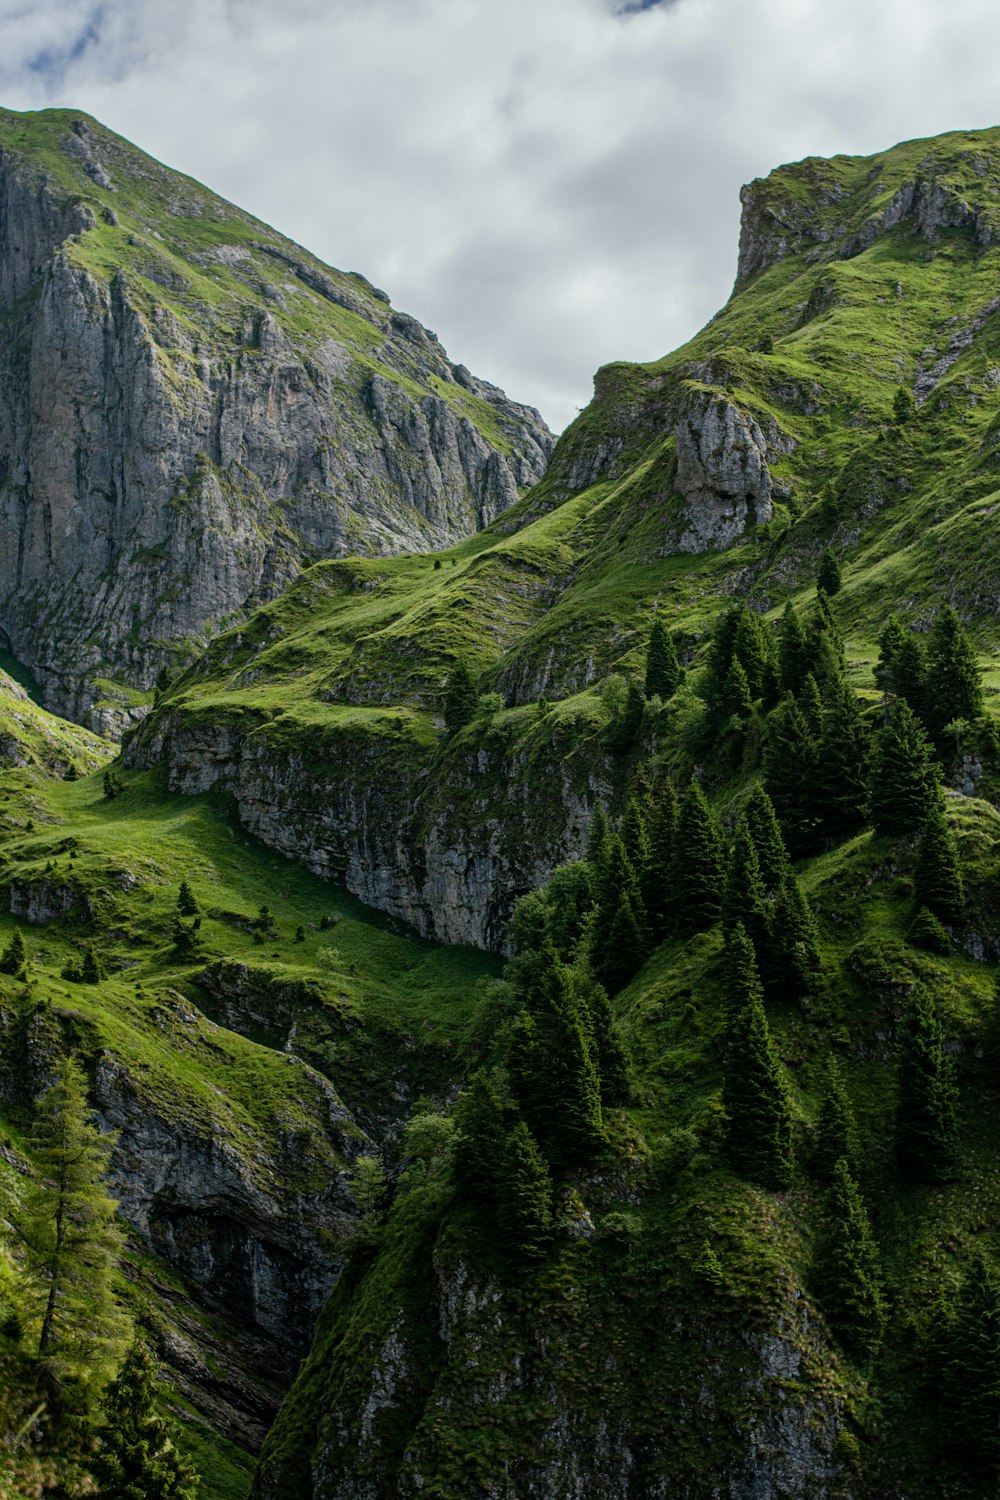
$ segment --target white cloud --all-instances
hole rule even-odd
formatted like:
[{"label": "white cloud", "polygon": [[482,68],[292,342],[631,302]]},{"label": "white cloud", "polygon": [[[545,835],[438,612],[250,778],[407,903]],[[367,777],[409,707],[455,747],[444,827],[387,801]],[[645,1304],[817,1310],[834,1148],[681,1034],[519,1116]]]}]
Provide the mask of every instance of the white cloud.
[{"label": "white cloud", "polygon": [[5,48],[0,63],[0,98],[13,109],[65,104],[86,109],[163,160],[193,175],[345,269],[359,269],[439,333],[450,353],[562,425],[589,396],[592,371],[606,360],[655,358],[691,335],[726,298],[735,268],[740,183],[805,154],[876,151],[902,138],[992,123],[998,109],[995,72],[1000,14],[988,0],[840,0],[678,0],[622,15],[619,0],[301,0],[174,0],[169,8],[157,0],[0,0]]}]

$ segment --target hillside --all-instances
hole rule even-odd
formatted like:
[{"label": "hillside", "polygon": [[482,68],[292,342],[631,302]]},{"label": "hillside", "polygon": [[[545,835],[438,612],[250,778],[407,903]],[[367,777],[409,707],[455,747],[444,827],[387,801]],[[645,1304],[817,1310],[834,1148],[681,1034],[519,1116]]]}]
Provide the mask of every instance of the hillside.
[{"label": "hillside", "polygon": [[[30,950],[27,979],[2,978],[5,1199],[32,1165],[28,1129],[59,1051],[81,1057],[102,1122],[119,1130],[110,1179],[130,1229],[130,1305],[164,1361],[210,1496],[282,1500],[569,1500],[569,1496],[973,1500],[996,1487],[1000,1375],[1000,1093],[1000,762],[995,471],[1000,405],[1000,130],[907,143],[874,158],[800,162],[746,188],[738,274],[731,300],[688,346],[649,366],[614,364],[597,373],[594,401],[556,445],[543,479],[482,529],[434,552],[321,559],[160,682],[155,703],[120,752],[0,682],[4,880]],[[0,1317],[0,1357],[19,1372],[20,1414],[31,1407],[31,1353]],[[104,981],[64,979],[91,943],[110,972]],[[189,881],[198,916],[177,905]]]},{"label": "hillside", "polygon": [[281,590],[305,563],[350,552],[381,554],[449,545],[492,519],[541,475],[551,439],[540,416],[450,361],[436,337],[358,273],[342,273],[78,112],[0,113],[0,511],[6,540],[0,550],[0,627],[4,645],[35,672],[49,706],[116,733],[147,702],[158,671],[176,660],[187,661],[215,630]]}]

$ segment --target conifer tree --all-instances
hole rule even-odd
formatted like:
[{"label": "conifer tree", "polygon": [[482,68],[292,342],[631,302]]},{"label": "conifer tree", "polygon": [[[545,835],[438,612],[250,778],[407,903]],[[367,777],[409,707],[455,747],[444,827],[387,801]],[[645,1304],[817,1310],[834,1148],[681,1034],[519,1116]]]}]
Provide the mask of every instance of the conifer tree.
[{"label": "conifer tree", "polygon": [[964,911],[964,891],[955,841],[947,820],[942,796],[939,792],[933,799],[921,831],[914,877],[914,894],[917,905],[926,907],[943,923],[955,925],[961,922]]},{"label": "conifer tree", "polygon": [[804,679],[798,700],[810,734],[814,741],[818,741],[823,728],[823,703],[816,679],[810,671]]},{"label": "conifer tree", "polygon": [[852,1177],[857,1175],[856,1133],[853,1113],[847,1094],[840,1065],[832,1054],[827,1056],[817,1122],[815,1144],[812,1160],[813,1171],[819,1181],[829,1184],[833,1182],[835,1165],[843,1158]]},{"label": "conifer tree", "polygon": [[610,826],[607,814],[602,804],[598,803],[594,808],[589,825],[586,858],[597,880],[601,879],[601,870],[606,853],[610,831]]},{"label": "conifer tree", "polygon": [[821,556],[817,572],[817,586],[830,598],[834,597],[840,590],[842,583],[840,566],[837,558],[831,547],[826,546]]},{"label": "conifer tree", "polygon": [[790,863],[773,804],[763,785],[758,782],[753,787],[745,805],[743,816],[756,850],[762,880],[767,893],[774,893],[778,890],[785,875],[790,870]]},{"label": "conifer tree", "polygon": [[527,1011],[515,1024],[509,1063],[511,1082],[527,1122],[552,1162],[588,1161],[603,1143],[599,1079],[591,1045],[589,1022],[568,973],[549,946],[543,952],[530,990]]},{"label": "conifer tree", "polygon": [[646,868],[649,862],[650,850],[646,819],[637,797],[631,796],[622,819],[620,831],[623,844],[627,855],[637,875]]},{"label": "conifer tree", "polygon": [[710,927],[719,918],[724,878],[720,835],[700,785],[693,777],[680,801],[675,844],[672,880],[677,926],[683,937]]},{"label": "conifer tree", "polygon": [[747,674],[739,658],[734,655],[730,663],[723,685],[720,697],[720,711],[726,717],[746,718],[752,713],[752,696]]},{"label": "conifer tree", "polygon": [[629,981],[641,965],[648,951],[645,915],[638,878],[620,835],[609,834],[601,875],[596,882],[595,906],[590,935],[591,964],[598,979],[614,994]]},{"label": "conifer tree", "polygon": [[32,1134],[33,1156],[39,1174],[16,1218],[17,1233],[24,1247],[30,1291],[28,1323],[36,1339],[37,1353],[62,1401],[72,1402],[74,1390],[85,1398],[88,1388],[112,1372],[127,1326],[113,1296],[117,1261],[123,1238],[115,1222],[115,1204],[104,1185],[113,1138],[102,1134],[89,1118],[83,1072],[75,1061],[66,1058],[58,1064],[54,1082],[40,1100]]},{"label": "conifer tree", "polygon": [[569,960],[579,948],[594,901],[595,876],[588,862],[578,861],[555,868],[546,889],[547,917],[545,931],[563,962]]},{"label": "conifer tree", "polygon": [[672,783],[668,779],[660,788],[649,819],[649,856],[645,871],[640,873],[641,888],[651,936],[654,940],[661,940],[670,930],[674,922],[672,878],[674,852],[679,811],[677,794]]},{"label": "conifer tree", "polygon": [[531,1260],[541,1255],[552,1230],[552,1183],[548,1168],[541,1152],[524,1121],[518,1120],[508,1134],[500,1157],[497,1189],[498,1225],[504,1246],[516,1257]]},{"label": "conifer tree", "polygon": [[744,606],[740,609],[733,641],[733,655],[744,671],[751,700],[766,699],[777,681],[771,638],[765,631],[759,616],[755,612]]},{"label": "conifer tree", "polygon": [[816,801],[817,746],[801,710],[794,699],[787,698],[769,717],[764,757],[765,784],[780,823],[786,846],[793,857],[809,852],[814,847],[819,822]]},{"label": "conifer tree", "polygon": [[104,1423],[99,1433],[99,1444],[93,1467],[103,1500],[194,1500],[198,1492],[198,1477],[175,1448],[168,1423],[157,1414],[155,1400],[156,1366],[151,1355],[140,1341],[130,1348],[119,1372],[109,1384],[102,1401]]},{"label": "conifer tree", "polygon": [[647,699],[658,696],[665,702],[676,692],[682,678],[682,670],[672,638],[662,622],[658,618],[653,621],[647,650],[645,680],[645,695]]},{"label": "conifer tree", "polygon": [[924,716],[930,730],[939,744],[945,726],[956,720],[973,720],[983,713],[983,695],[980,669],[972,643],[956,611],[948,604],[938,610],[931,629],[927,659]]},{"label": "conifer tree", "polygon": [[900,1174],[908,1181],[938,1183],[953,1176],[959,1163],[956,1114],[956,1091],[951,1067],[943,1052],[942,1031],[933,1000],[923,985],[915,985],[900,1036],[897,1072],[896,1158]]},{"label": "conifer tree", "polygon": [[891,700],[898,694],[896,678],[896,665],[907,633],[896,615],[890,614],[879,637],[879,656],[874,673],[876,683],[883,694],[883,709],[887,719]]},{"label": "conifer tree", "polygon": [[194,916],[198,914],[199,910],[198,904],[186,880],[182,878],[178,891],[177,908],[182,916]]},{"label": "conifer tree", "polygon": [[100,958],[94,948],[93,944],[89,944],[85,947],[80,973],[81,982],[91,984],[98,983],[107,978],[106,971]]},{"label": "conifer tree", "polygon": [[723,1101],[726,1113],[726,1144],[728,1157],[739,1174],[765,1187],[780,1191],[790,1186],[792,1174],[792,1121],[788,1097],[773,1046],[758,988],[732,1019],[724,1064]]},{"label": "conifer tree", "polygon": [[600,984],[590,986],[584,998],[588,1013],[593,1056],[597,1066],[602,1108],[621,1105],[627,1102],[630,1091],[628,1059],[613,1016],[607,993]]},{"label": "conifer tree", "polygon": [[909,422],[915,414],[915,400],[909,389],[900,384],[895,393],[893,403],[893,417],[896,425],[903,425]]},{"label": "conifer tree", "polygon": [[783,879],[771,911],[764,952],[766,975],[769,986],[801,995],[812,988],[821,965],[818,933],[815,920],[793,872],[788,871]]},{"label": "conifer tree", "polygon": [[624,754],[633,746],[641,728],[645,701],[643,693],[636,682],[628,679],[624,698],[616,708],[607,726],[606,737],[609,748],[616,754]]},{"label": "conifer tree", "polygon": [[745,819],[741,819],[730,856],[724,889],[721,912],[723,929],[728,932],[740,921],[759,953],[766,941],[768,932],[768,918],[766,892],[761,873],[756,847]]},{"label": "conifer tree", "polygon": [[894,678],[896,695],[903,699],[917,715],[923,717],[926,711],[927,695],[927,675],[928,667],[925,647],[916,632],[911,629],[905,631],[894,663]]},{"label": "conifer tree", "polygon": [[950,1346],[944,1374],[942,1407],[949,1435],[949,1448],[961,1454],[967,1467],[982,1470],[994,1478],[1000,1465],[1000,1292],[995,1271],[980,1250],[975,1252],[966,1268],[957,1300],[955,1316],[947,1341]]},{"label": "conifer tree", "polygon": [[781,689],[784,694],[795,696],[799,693],[806,674],[810,669],[810,656],[805,629],[793,603],[789,601],[785,607],[779,629],[778,653]]},{"label": "conifer tree", "polygon": [[948,933],[936,915],[925,906],[921,906],[910,923],[907,932],[907,940],[911,945],[944,958],[952,953],[952,942]]},{"label": "conifer tree", "polygon": [[840,1158],[835,1165],[826,1208],[826,1220],[816,1273],[817,1290],[831,1326],[844,1347],[863,1362],[869,1361],[877,1351],[883,1336],[886,1320],[886,1308],[878,1253],[862,1199],[844,1158]]},{"label": "conifer tree", "polygon": [[922,828],[938,796],[938,774],[927,738],[913,711],[905,701],[896,700],[888,721],[880,731],[870,771],[868,798],[868,814],[877,833],[890,836],[915,834]]},{"label": "conifer tree", "polygon": [[475,682],[464,660],[459,659],[452,667],[449,673],[445,695],[443,712],[446,731],[450,735],[455,734],[473,718],[478,704],[478,697]]},{"label": "conifer tree", "polygon": [[456,1185],[462,1196],[475,1203],[490,1203],[496,1198],[497,1166],[503,1149],[505,1134],[501,1107],[494,1088],[487,1074],[481,1068],[473,1076],[467,1089],[459,1096],[455,1110],[454,1172]]},{"label": "conifer tree", "polygon": [[15,928],[11,941],[4,950],[0,962],[0,972],[17,977],[21,976],[27,963],[27,951],[23,935],[20,928]]},{"label": "conifer tree", "polygon": [[823,715],[817,762],[816,797],[824,831],[837,838],[843,837],[862,823],[866,805],[870,742],[859,699],[845,679],[841,678],[830,685]]},{"label": "conifer tree", "polygon": [[763,994],[754,945],[741,921],[725,934],[724,945],[724,964],[726,1000],[727,1046],[735,1022],[750,1003],[763,1003]]}]

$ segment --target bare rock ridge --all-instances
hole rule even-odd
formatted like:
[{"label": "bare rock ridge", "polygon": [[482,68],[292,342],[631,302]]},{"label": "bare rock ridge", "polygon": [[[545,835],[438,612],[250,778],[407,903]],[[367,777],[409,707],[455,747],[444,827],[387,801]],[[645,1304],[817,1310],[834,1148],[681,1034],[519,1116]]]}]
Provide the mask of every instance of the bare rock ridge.
[{"label": "bare rock ridge", "polygon": [[198,185],[166,169],[88,118],[64,110],[31,115],[0,112],[0,626],[6,644],[37,675],[49,707],[109,731],[122,727],[131,689],[148,690],[164,664],[189,657],[214,629],[276,594],[308,560],[351,553],[385,554],[447,546],[487,524],[542,474],[552,439],[540,416],[449,361],[437,338],[359,275],[335,271]]}]

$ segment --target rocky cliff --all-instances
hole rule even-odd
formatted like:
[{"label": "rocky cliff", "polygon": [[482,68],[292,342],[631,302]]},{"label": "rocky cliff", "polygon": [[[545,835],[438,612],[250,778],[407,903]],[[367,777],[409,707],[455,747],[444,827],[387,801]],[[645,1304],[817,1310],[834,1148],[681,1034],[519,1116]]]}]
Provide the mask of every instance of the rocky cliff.
[{"label": "rocky cliff", "polygon": [[105,730],[119,727],[142,701],[109,685],[149,690],[158,670],[285,585],[308,560],[350,552],[385,553],[445,546],[485,526],[541,475],[552,440],[540,417],[449,360],[436,337],[360,276],[333,271],[259,222],[149,158],[87,117],[54,110],[36,115],[0,114],[0,640],[36,672],[49,706],[74,717],[92,715]]}]

